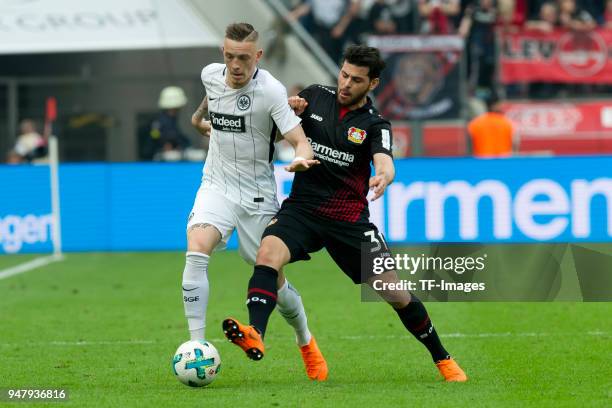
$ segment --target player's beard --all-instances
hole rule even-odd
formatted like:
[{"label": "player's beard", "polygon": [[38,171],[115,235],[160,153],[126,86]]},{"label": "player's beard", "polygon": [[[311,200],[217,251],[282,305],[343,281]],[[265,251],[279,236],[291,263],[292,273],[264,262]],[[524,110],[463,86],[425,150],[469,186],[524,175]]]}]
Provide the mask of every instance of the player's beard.
[{"label": "player's beard", "polygon": [[352,106],[356,104],[366,97],[369,91],[370,90],[366,90],[360,94],[357,95],[352,97],[351,99],[346,102],[342,102],[340,99],[340,90],[338,90],[338,94],[337,99],[338,102],[341,106],[346,107]]}]

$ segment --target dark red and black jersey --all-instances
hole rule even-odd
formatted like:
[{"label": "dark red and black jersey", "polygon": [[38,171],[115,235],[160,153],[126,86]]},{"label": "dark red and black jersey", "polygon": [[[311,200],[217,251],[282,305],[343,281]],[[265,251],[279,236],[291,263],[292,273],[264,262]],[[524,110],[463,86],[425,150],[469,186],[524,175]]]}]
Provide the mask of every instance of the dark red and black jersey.
[{"label": "dark red and black jersey", "polygon": [[312,147],[315,157],[322,163],[307,171],[296,173],[289,198],[283,204],[295,205],[300,209],[328,219],[353,223],[368,220],[369,214],[367,196],[371,171],[370,164],[375,153],[383,153],[392,156],[392,137],[390,123],[379,115],[369,98],[363,107],[348,112],[344,117],[340,118],[340,106],[337,101],[336,88],[319,85],[311,85],[298,95],[307,100],[308,106],[301,116],[303,129]]}]

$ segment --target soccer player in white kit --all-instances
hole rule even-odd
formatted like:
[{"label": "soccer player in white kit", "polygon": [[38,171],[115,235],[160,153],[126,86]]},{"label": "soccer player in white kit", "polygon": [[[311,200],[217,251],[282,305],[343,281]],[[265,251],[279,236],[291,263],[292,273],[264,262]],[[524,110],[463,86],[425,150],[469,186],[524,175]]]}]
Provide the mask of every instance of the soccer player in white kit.
[{"label": "soccer player in white kit", "polygon": [[[285,87],[267,71],[256,67],[263,52],[257,45],[258,34],[249,23],[234,23],[226,28],[223,50],[224,64],[214,63],[203,68],[201,76],[207,94],[192,118],[193,125],[204,135],[210,135],[209,150],[203,172],[202,184],[197,194],[187,225],[188,246],[182,283],[184,307],[192,340],[204,340],[209,289],[207,274],[209,258],[213,250],[224,248],[233,231],[237,230],[240,255],[250,264],[254,263],[263,231],[279,209],[272,162],[274,142],[278,132],[295,148],[296,156],[286,171],[304,171],[317,162],[300,124],[300,120],[289,106]],[[303,357],[308,377],[314,380],[326,380],[328,371],[326,362],[308,328],[306,314],[299,294],[288,282],[283,275],[279,273],[277,303],[280,314],[295,329],[297,342]],[[253,355],[247,337],[233,340],[254,360],[262,359],[263,353]],[[210,114],[210,121],[204,120],[205,110]]]}]

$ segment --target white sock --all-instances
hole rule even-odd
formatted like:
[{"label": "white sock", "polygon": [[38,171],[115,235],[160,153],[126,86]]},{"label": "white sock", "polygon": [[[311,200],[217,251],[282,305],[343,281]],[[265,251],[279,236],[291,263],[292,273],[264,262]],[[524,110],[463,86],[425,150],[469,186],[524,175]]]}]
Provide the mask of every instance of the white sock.
[{"label": "white sock", "polygon": [[187,252],[185,268],[183,274],[182,285],[184,309],[188,324],[191,340],[204,340],[206,321],[206,312],[209,295],[209,284],[207,274],[209,256],[205,254],[196,252]]},{"label": "white sock", "polygon": [[308,328],[307,322],[307,318],[301,297],[295,288],[289,284],[289,283],[286,279],[284,284],[277,292],[277,309],[287,322],[289,324],[294,328],[296,335],[296,341],[300,347],[307,345],[311,339],[311,334]]}]

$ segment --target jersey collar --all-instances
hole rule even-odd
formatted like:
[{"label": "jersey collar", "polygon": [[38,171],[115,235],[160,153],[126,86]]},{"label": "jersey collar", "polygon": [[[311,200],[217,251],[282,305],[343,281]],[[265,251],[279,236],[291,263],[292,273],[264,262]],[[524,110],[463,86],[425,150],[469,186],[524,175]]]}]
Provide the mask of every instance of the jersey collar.
[{"label": "jersey collar", "polygon": [[[371,110],[373,105],[372,99],[368,96],[366,96],[366,103],[362,106],[359,108],[348,111],[344,117],[345,118],[353,114]],[[337,111],[339,112],[340,108],[340,106],[337,101],[337,98],[335,103],[339,106],[338,107]]]}]

